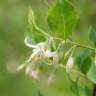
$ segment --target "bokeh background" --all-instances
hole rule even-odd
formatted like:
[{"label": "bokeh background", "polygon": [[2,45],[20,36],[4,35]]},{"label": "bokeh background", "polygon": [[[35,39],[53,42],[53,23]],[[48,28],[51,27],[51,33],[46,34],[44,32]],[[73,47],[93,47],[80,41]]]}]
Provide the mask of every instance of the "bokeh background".
[{"label": "bokeh background", "polygon": [[[40,20],[40,26],[45,30],[47,30],[45,24],[46,26],[46,23],[44,17],[46,17],[46,13],[48,9],[48,7],[46,1],[50,3],[48,4],[52,4],[55,0],[11,0],[0,0],[0,96],[74,96],[74,94],[70,91],[69,90],[70,87],[67,78],[66,74],[64,74],[64,71],[66,70],[60,69],[62,70],[58,70],[57,74],[56,81],[53,85],[49,86],[48,86],[44,80],[43,78],[41,83],[39,83],[26,76],[25,76],[24,72],[16,72],[16,70],[17,66],[23,63],[30,54],[32,50],[31,49],[26,47],[23,42],[25,34],[27,23],[27,21],[28,7],[31,6]],[[71,0],[75,6],[77,11],[81,18],[77,28],[77,33],[75,39],[76,37],[77,42],[86,44],[87,45],[91,45],[91,43],[88,38],[88,27],[91,25],[95,27],[96,23],[96,0]],[[77,36],[78,34],[78,38],[77,40]],[[86,41],[85,39],[86,37]]]}]

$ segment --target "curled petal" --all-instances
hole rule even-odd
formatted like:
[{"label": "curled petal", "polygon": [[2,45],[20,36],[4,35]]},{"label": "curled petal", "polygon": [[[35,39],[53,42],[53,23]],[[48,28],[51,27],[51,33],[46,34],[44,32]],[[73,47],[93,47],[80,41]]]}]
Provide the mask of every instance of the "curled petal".
[{"label": "curled petal", "polygon": [[45,42],[41,42],[37,44],[38,46],[43,47],[45,46]]},{"label": "curled petal", "polygon": [[41,52],[45,52],[46,51],[48,47],[45,42],[41,42],[37,44],[38,48],[38,50],[43,51]]},{"label": "curled petal", "polygon": [[37,48],[37,46],[35,45],[30,44],[28,41],[27,37],[25,37],[24,41],[25,45],[31,48]]}]

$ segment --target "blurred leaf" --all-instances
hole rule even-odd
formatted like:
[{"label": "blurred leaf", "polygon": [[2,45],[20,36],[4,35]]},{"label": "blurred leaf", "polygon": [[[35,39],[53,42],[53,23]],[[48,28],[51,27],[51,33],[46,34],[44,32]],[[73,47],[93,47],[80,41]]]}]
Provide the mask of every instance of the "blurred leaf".
[{"label": "blurred leaf", "polygon": [[67,0],[58,0],[58,3],[57,1],[56,5],[49,9],[48,18],[48,24],[53,33],[54,34],[59,37],[61,37],[65,39],[67,39],[75,28],[78,20],[78,16],[74,8],[71,3],[72,2],[70,2]]},{"label": "blurred leaf", "polygon": [[39,30],[39,28],[36,24],[35,16],[34,13],[30,7],[29,11],[28,16],[28,24],[26,32],[26,35],[29,41],[34,44],[34,43],[38,43],[39,41],[43,41],[45,39],[44,34],[43,34],[38,30],[36,28],[37,26]]},{"label": "blurred leaf", "polygon": [[88,79],[92,81],[92,82],[96,84],[96,67],[93,65],[92,65],[88,73],[87,74]]},{"label": "blurred leaf", "polygon": [[72,79],[68,79],[70,80],[70,84],[72,92],[77,96],[79,96],[78,84],[77,81],[73,81]]},{"label": "blurred leaf", "polygon": [[94,44],[96,47],[96,30],[95,29],[91,27],[90,32],[90,39]]},{"label": "blurred leaf", "polygon": [[77,56],[76,60],[78,68],[82,73],[86,74],[88,71],[91,65],[92,61],[91,62],[90,51],[89,50],[85,50],[83,51]]},{"label": "blurred leaf", "polygon": [[80,86],[79,84],[79,92],[80,96],[91,96],[91,94],[90,89],[86,86],[82,85]]},{"label": "blurred leaf", "polygon": [[45,37],[44,39],[44,35],[43,37],[42,34],[37,32],[34,28],[35,27],[30,26],[32,27],[30,28],[31,27],[27,28],[26,35],[28,39],[28,41],[32,43],[33,44],[37,43],[41,41],[44,41]]},{"label": "blurred leaf", "polygon": [[43,95],[42,94],[39,90],[38,95],[39,96],[45,96]]}]

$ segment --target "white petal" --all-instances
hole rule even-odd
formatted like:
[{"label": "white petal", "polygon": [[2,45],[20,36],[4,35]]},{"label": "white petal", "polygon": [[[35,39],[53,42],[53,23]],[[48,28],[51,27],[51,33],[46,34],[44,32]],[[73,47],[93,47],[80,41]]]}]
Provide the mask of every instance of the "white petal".
[{"label": "white petal", "polygon": [[50,52],[48,49],[45,53],[45,56],[48,57],[52,57],[56,55],[56,52]]},{"label": "white petal", "polygon": [[46,51],[45,50],[47,47],[45,43],[46,42],[41,42],[37,44],[38,48],[38,50],[42,51]]},{"label": "white petal", "polygon": [[19,71],[23,69],[26,65],[27,64],[24,64],[20,65],[17,69],[17,71]]},{"label": "white petal", "polygon": [[27,66],[25,72],[26,75],[28,75],[31,70],[31,66]]},{"label": "white petal", "polygon": [[36,45],[43,49],[45,45],[45,42],[41,42]]},{"label": "white petal", "polygon": [[71,69],[72,71],[73,63],[73,59],[74,58],[70,57],[69,58],[66,65],[66,72],[69,73],[70,73]]},{"label": "white petal", "polygon": [[37,48],[37,46],[35,45],[30,44],[28,41],[27,37],[25,37],[24,41],[25,45],[31,48]]},{"label": "white petal", "polygon": [[28,62],[31,62],[33,59],[33,61],[37,59],[38,59],[39,51],[37,50],[35,50],[31,55],[28,60]]}]

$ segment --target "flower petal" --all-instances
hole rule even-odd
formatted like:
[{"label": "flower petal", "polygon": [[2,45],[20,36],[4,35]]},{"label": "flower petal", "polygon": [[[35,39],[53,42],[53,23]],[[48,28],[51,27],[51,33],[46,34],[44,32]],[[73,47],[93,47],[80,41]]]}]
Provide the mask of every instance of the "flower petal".
[{"label": "flower petal", "polygon": [[40,58],[38,57],[39,55],[39,51],[37,50],[35,50],[31,55],[28,60],[28,62],[31,62],[33,60],[34,61]]},{"label": "flower petal", "polygon": [[31,70],[31,66],[30,65],[26,67],[25,74],[28,75]]},{"label": "flower petal", "polygon": [[56,54],[56,52],[50,52],[50,50],[48,50],[44,53],[45,55],[45,56],[50,58],[51,57],[55,56]]},{"label": "flower petal", "polygon": [[26,64],[27,63],[20,65],[17,69],[17,71],[19,71],[23,69],[24,67],[25,69]]},{"label": "flower petal", "polygon": [[28,41],[27,37],[25,37],[24,41],[25,45],[31,48],[37,48],[37,46],[35,45],[30,44]]}]

